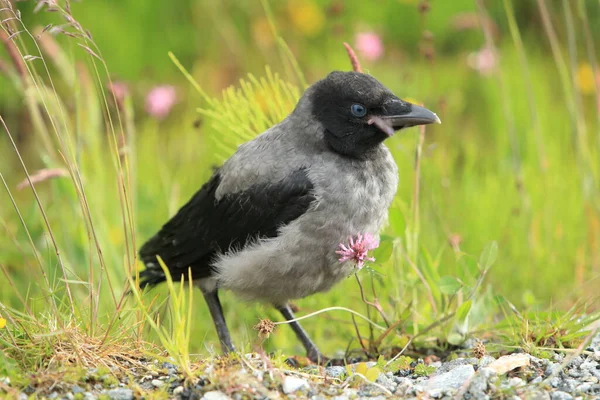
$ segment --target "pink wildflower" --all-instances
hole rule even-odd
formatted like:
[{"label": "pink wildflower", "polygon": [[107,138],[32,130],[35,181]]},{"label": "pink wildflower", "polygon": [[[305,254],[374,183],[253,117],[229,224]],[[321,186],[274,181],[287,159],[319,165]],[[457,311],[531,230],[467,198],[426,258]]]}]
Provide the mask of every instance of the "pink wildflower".
[{"label": "pink wildflower", "polygon": [[335,253],[340,255],[339,261],[342,262],[353,260],[355,263],[356,268],[360,270],[364,265],[365,261],[375,261],[374,257],[368,257],[368,251],[375,249],[379,246],[379,241],[372,235],[368,233],[363,235],[359,234],[355,237],[349,237],[349,245],[347,246],[341,242],[339,245],[340,250]]},{"label": "pink wildflower", "polygon": [[124,82],[120,81],[112,82],[108,83],[108,88],[113,94],[117,104],[119,107],[123,107],[123,105],[125,98],[129,93],[129,89],[128,85]]},{"label": "pink wildflower", "polygon": [[155,86],[147,95],[145,107],[147,113],[160,120],[166,118],[170,112],[176,101],[176,91],[174,86],[168,85]]},{"label": "pink wildflower", "polygon": [[379,35],[375,33],[371,32],[364,32],[356,34],[356,47],[359,52],[361,56],[370,61],[375,61],[379,59],[384,53],[384,49],[382,41]]},{"label": "pink wildflower", "polygon": [[498,61],[495,53],[491,47],[485,47],[480,50],[476,52],[469,54],[467,61],[469,66],[481,74],[485,76],[492,74],[496,68]]}]

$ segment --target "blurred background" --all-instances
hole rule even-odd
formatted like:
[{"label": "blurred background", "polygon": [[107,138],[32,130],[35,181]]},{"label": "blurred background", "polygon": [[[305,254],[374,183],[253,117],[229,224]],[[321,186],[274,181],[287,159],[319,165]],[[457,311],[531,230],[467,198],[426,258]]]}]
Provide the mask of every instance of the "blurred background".
[{"label": "blurred background", "polygon": [[[286,115],[305,86],[333,71],[352,69],[342,43],[352,44],[364,68],[402,98],[425,104],[440,115],[443,125],[428,127],[422,145],[417,128],[405,131],[388,142],[400,168],[400,187],[373,271],[361,273],[392,319],[405,319],[403,331],[410,335],[469,297],[467,290],[478,287],[480,299],[500,296],[521,310],[565,311],[582,304],[598,309],[597,288],[600,283],[600,75],[597,64],[600,39],[600,1],[381,0],[376,2],[331,0],[243,1],[178,0],[155,2],[143,0],[93,1],[70,2],[72,20],[33,1],[12,2],[25,26],[37,40],[47,64],[42,66],[31,37],[10,38],[20,26],[5,30],[0,51],[0,114],[7,125],[0,137],[0,169],[6,185],[0,196],[0,263],[12,280],[0,281],[0,300],[5,306],[23,309],[18,292],[37,310],[44,310],[43,270],[58,297],[66,295],[65,281],[73,281],[73,295],[101,315],[111,313],[111,294],[124,288],[136,246],[151,236],[208,178],[213,170],[240,143]],[[305,320],[305,326],[328,351],[343,350],[356,338],[351,319],[344,314]],[[262,317],[280,318],[266,306],[236,306],[237,298],[225,293],[226,313],[238,342],[254,341],[253,325]],[[298,301],[300,314],[335,305],[365,311],[355,278],[348,279],[330,292]],[[194,335],[216,343],[208,312],[196,295]],[[265,345],[301,352],[285,326]],[[56,94],[35,95],[23,68],[36,65],[38,81]],[[110,277],[111,284],[97,287],[103,298],[92,302],[89,281],[94,275]],[[31,174],[42,171],[36,187],[43,214],[27,181],[19,155]],[[488,271],[479,254],[497,241],[497,260]],[[171,51],[201,88],[198,92],[167,54]],[[127,202],[120,194],[122,165],[129,171]],[[265,117],[256,121],[235,111],[245,107]],[[497,309],[474,321],[493,326]],[[421,148],[420,171],[415,172],[415,149]],[[205,352],[208,346],[198,341],[192,345],[197,352]],[[269,97],[282,92],[275,109]],[[56,125],[42,110],[65,122]],[[233,85],[241,90],[221,93]],[[111,134],[111,125],[124,136]],[[263,87],[254,83],[267,76]]]}]

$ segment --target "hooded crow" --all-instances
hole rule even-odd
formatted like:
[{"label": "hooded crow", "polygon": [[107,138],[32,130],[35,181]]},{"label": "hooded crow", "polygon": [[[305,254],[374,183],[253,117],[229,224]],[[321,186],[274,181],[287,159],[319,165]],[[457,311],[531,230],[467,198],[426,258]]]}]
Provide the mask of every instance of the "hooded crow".
[{"label": "hooded crow", "polygon": [[[140,248],[140,256],[146,267],[140,274],[141,287],[152,286],[166,279],[157,257],[162,258],[174,280],[188,279],[188,270],[203,294],[211,314],[223,351],[229,352],[234,350],[218,296],[218,289],[228,289],[245,299],[270,303],[289,321],[295,318],[287,301],[326,291],[353,272],[353,261],[340,261],[338,245],[358,235],[377,235],[385,221],[398,185],[397,165],[383,142],[397,131],[407,127],[441,122],[434,112],[400,99],[373,77],[364,73],[335,71],[306,90],[292,113],[281,122],[240,147],[160,230]],[[291,326],[313,362],[325,359],[298,322],[290,322]]]}]

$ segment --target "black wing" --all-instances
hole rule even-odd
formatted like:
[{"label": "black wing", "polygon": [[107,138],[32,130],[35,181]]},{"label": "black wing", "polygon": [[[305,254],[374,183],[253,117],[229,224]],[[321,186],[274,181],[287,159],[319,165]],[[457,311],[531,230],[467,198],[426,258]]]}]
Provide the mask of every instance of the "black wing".
[{"label": "black wing", "polygon": [[289,223],[304,214],[314,199],[313,186],[308,177],[305,169],[299,169],[280,182],[254,185],[244,191],[226,195],[217,201],[215,194],[221,180],[219,171],[180,209],[176,215],[163,226],[161,230],[141,247],[139,254],[146,267],[140,274],[141,286],[154,285],[165,280],[165,276],[156,258],[160,256],[168,268],[174,280],[188,277],[188,268],[191,267],[193,279],[208,277],[212,274],[210,263],[218,251],[226,252],[230,248],[241,249],[250,239],[275,237],[278,233],[278,228]]}]

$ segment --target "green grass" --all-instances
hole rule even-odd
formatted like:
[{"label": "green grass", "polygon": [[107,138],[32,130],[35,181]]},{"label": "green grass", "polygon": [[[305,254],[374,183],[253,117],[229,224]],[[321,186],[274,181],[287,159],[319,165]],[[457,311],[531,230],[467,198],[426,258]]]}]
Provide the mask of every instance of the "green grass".
[{"label": "green grass", "polygon": [[[566,41],[557,42],[554,54],[548,47],[548,35],[524,36],[523,49],[519,47],[521,33],[515,25],[496,43],[500,57],[497,73],[485,77],[466,66],[467,45],[443,52],[432,62],[416,55],[401,60],[395,53],[367,70],[400,96],[420,100],[439,114],[444,124],[428,128],[424,136],[415,128],[388,140],[400,170],[400,187],[372,270],[359,273],[367,301],[378,301],[384,314],[395,325],[382,336],[357,319],[361,337],[381,339],[361,344],[375,352],[412,343],[446,350],[471,335],[488,338],[501,350],[517,345],[528,349],[578,346],[583,330],[599,318],[597,288],[600,275],[600,120],[596,101],[600,96],[596,85],[591,93],[583,93],[577,85],[577,67],[594,56],[584,44],[570,49]],[[58,38],[60,53],[23,63],[30,71],[13,80],[27,107],[27,119],[33,121],[28,139],[11,127],[0,134],[0,172],[4,186],[0,200],[0,266],[6,279],[0,280],[0,315],[9,322],[0,332],[0,357],[12,356],[23,369],[48,368],[55,344],[91,338],[109,346],[129,339],[154,342],[185,364],[188,352],[202,357],[218,353],[216,335],[201,296],[186,297],[173,287],[168,301],[166,286],[138,298],[124,296],[129,277],[139,266],[134,253],[207,179],[213,169],[241,143],[287,115],[302,91],[284,48],[278,47],[281,57],[261,57],[260,49],[234,35],[246,55],[257,52],[249,66],[269,62],[270,68],[250,68],[239,74],[244,80],[219,96],[201,66],[189,70],[205,93],[198,94],[190,83],[180,85],[182,102],[168,121],[158,122],[143,116],[134,94],[119,111],[104,88],[110,72],[100,51],[110,52],[108,45],[98,48],[86,37]],[[351,314],[333,310],[305,320],[304,326],[327,354],[361,347]],[[249,350],[259,342],[254,326],[261,318],[280,319],[274,310],[262,305],[242,304],[231,293],[223,293],[224,309],[237,346]],[[302,315],[332,306],[352,309],[384,325],[378,311],[364,302],[355,277],[350,277],[331,291],[296,301]],[[350,69],[341,40],[321,45],[327,52],[326,62],[311,53],[298,56],[300,65],[310,64],[310,82],[334,68]],[[263,345],[268,352],[279,348],[285,355],[304,353],[288,327],[280,326]],[[42,168],[64,168],[70,176],[50,179],[18,191],[15,186],[27,176],[24,167],[31,173]],[[571,34],[585,42],[585,16],[573,5],[572,23],[554,25],[564,38]],[[38,54],[33,41],[25,32],[16,37],[21,59]],[[513,22],[510,6],[506,10],[498,24],[503,27]],[[157,354],[157,348],[139,344],[147,353]],[[554,10],[554,24],[565,12]],[[88,47],[98,56],[90,55],[77,43]],[[576,318],[583,314],[591,316],[582,323]],[[200,117],[201,128],[193,128]]]}]

